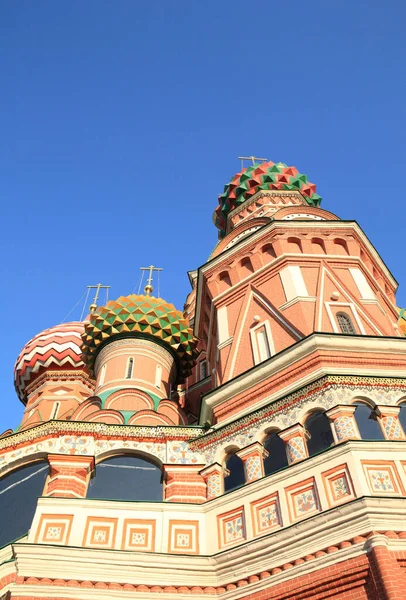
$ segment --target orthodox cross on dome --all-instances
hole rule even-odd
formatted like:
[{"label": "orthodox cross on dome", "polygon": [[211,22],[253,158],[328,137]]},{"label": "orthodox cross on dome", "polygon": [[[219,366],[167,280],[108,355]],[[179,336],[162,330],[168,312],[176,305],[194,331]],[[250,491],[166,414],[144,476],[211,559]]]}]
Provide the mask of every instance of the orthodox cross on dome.
[{"label": "orthodox cross on dome", "polygon": [[145,271],[149,271],[149,275],[147,280],[147,284],[144,289],[145,295],[150,296],[153,290],[152,283],[153,275],[153,271],[155,271],[159,272],[163,270],[162,268],[158,268],[153,266],[153,265],[148,266],[150,267],[141,267],[140,270],[144,272]]},{"label": "orthodox cross on dome", "polygon": [[269,159],[265,158],[263,158],[252,156],[246,157],[240,156],[237,158],[242,161],[241,162],[242,170],[244,167],[244,161],[248,160],[252,161],[252,165],[255,165],[257,162],[262,161],[260,162],[265,162]]},{"label": "orthodox cross on dome", "polygon": [[99,295],[101,289],[106,289],[106,301],[107,303],[107,296],[108,292],[107,291],[110,287],[111,286],[105,286],[99,283],[99,284],[87,286],[87,287],[90,292],[90,289],[94,289],[96,290],[94,300],[93,298],[93,302],[89,307],[90,313],[96,312],[95,311],[97,307],[97,302]]}]

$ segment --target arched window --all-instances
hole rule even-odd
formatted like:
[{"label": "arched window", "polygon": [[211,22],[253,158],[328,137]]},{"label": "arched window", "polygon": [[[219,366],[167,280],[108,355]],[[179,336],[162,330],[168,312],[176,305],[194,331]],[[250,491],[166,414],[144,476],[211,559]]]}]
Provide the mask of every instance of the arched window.
[{"label": "arched window", "polygon": [[99,386],[101,386],[104,384],[105,378],[106,368],[106,364],[104,364],[101,369],[100,373],[99,382]]},{"label": "arched window", "polygon": [[311,414],[305,421],[305,427],[309,435],[307,442],[309,456],[312,456],[330,447],[334,442],[329,419],[323,412],[318,411]]},{"label": "arched window", "polygon": [[266,437],[263,444],[268,453],[267,457],[264,461],[264,471],[265,475],[271,474],[289,465],[288,462],[284,442],[275,431]]},{"label": "arched window", "polygon": [[127,364],[126,375],[126,379],[132,379],[134,361],[133,357],[130,357],[128,360]]},{"label": "arched window", "polygon": [[227,457],[225,463],[225,467],[229,473],[225,478],[224,483],[224,491],[228,492],[238,488],[245,484],[245,478],[244,467],[242,459],[234,453],[230,453]]},{"label": "arched window", "polygon": [[405,433],[406,433],[406,401],[405,401],[400,404],[399,420],[402,426]]},{"label": "arched window", "polygon": [[342,333],[345,334],[356,334],[356,331],[352,321],[350,317],[347,313],[343,312],[338,312],[336,316],[337,318],[338,324]]},{"label": "arched window", "polygon": [[155,379],[155,386],[158,388],[162,387],[161,386],[162,369],[163,368],[159,365],[156,366]]},{"label": "arched window", "polygon": [[383,433],[377,421],[374,413],[371,407],[361,402],[357,402],[353,404],[357,407],[356,408],[354,415],[360,434],[361,438],[372,440],[384,439]]},{"label": "arched window", "polygon": [[59,401],[58,401],[54,403],[52,411],[50,416],[50,420],[55,419],[56,419],[59,411],[60,403]]},{"label": "arched window", "polygon": [[135,456],[123,455],[113,457],[105,460],[97,465],[95,476],[90,482],[87,493],[87,498],[98,499],[136,501],[163,501],[163,496],[161,470],[154,464],[142,458]]},{"label": "arched window", "polygon": [[201,380],[205,379],[208,375],[208,369],[207,360],[202,360],[199,365],[199,373],[200,375],[199,380]]},{"label": "arched window", "polygon": [[269,324],[267,323],[260,323],[254,327],[251,328],[250,333],[251,342],[255,364],[258,364],[270,358],[274,352]]},{"label": "arched window", "polygon": [[36,509],[38,497],[42,495],[46,478],[49,472],[49,465],[47,461],[39,461],[20,468],[11,472],[0,479],[0,513],[1,517],[0,538],[0,547],[1,547],[22,536],[28,533],[31,526],[34,514]]}]

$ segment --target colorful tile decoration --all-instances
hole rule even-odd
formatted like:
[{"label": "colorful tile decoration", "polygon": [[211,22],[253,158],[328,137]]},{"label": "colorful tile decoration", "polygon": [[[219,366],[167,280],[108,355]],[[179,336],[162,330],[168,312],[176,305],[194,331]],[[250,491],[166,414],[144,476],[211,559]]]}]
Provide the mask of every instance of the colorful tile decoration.
[{"label": "colorful tile decoration", "polygon": [[285,489],[289,512],[292,520],[297,520],[306,517],[319,511],[320,510],[317,490],[314,478],[310,478],[297,484],[292,485]]},{"label": "colorful tile decoration", "polygon": [[100,529],[94,529],[93,532],[92,539],[92,543],[97,544],[99,543],[104,544],[106,541],[108,533],[108,529],[107,528],[104,528]]},{"label": "colorful tile decoration", "polygon": [[380,492],[378,491],[391,492],[395,492],[396,490],[394,482],[389,471],[382,469],[381,470],[369,469],[369,475],[371,484],[373,491]]},{"label": "colorful tile decoration", "polygon": [[405,490],[404,490],[395,465],[394,461],[361,461],[367,480],[371,492],[380,495],[389,495],[400,494],[405,495]]},{"label": "colorful tile decoration", "polygon": [[279,498],[277,493],[276,493],[251,503],[251,513],[254,536],[261,534],[282,526],[279,503]]},{"label": "colorful tile decoration", "polygon": [[[220,449],[231,443],[243,448],[254,442],[265,428],[270,425],[282,431],[298,423],[301,415],[310,411],[315,407],[328,410],[338,405],[345,405],[350,406],[355,396],[362,396],[371,400],[372,404],[384,406],[395,406],[405,394],[405,385],[398,380],[391,378],[380,378],[357,376],[346,376],[330,375],[321,378],[317,381],[288,396],[265,407],[254,411],[248,416],[242,418],[218,430],[207,434],[202,438],[191,442],[192,449],[204,453],[206,464],[211,464],[215,462]],[[348,430],[348,436],[358,438],[356,427],[354,433]],[[292,452],[291,456],[294,460],[296,452]]]},{"label": "colorful tile decoration", "polygon": [[191,450],[189,443],[185,441],[167,441],[167,462],[173,464],[204,464],[205,462],[204,458],[198,453]]},{"label": "colorful tile decoration", "polygon": [[146,533],[138,532],[133,532],[131,536],[131,544],[135,546],[145,546],[146,537]]},{"label": "colorful tile decoration", "polygon": [[226,531],[225,542],[229,542],[244,538],[243,537],[243,521],[241,516],[239,516],[234,519],[227,521],[226,526]]},{"label": "colorful tile decoration", "polygon": [[63,528],[62,526],[48,526],[46,531],[45,538],[43,539],[48,540],[58,541],[60,540]]},{"label": "colorful tile decoration", "polygon": [[334,420],[334,424],[337,440],[340,442],[347,439],[354,438],[358,438],[358,436],[354,422],[354,417],[349,415],[344,415],[339,417]]},{"label": "colorful tile decoration", "polygon": [[262,475],[262,465],[261,456],[257,455],[248,456],[245,461],[244,464],[246,479],[247,482],[253,481],[260,478]]},{"label": "colorful tile decoration", "polygon": [[336,499],[341,499],[346,496],[350,496],[350,491],[347,479],[345,475],[341,475],[332,481],[333,494]]},{"label": "colorful tile decoration", "polygon": [[219,496],[222,494],[222,490],[221,473],[216,472],[208,476],[207,481],[207,499],[211,499]]},{"label": "colorful tile decoration", "polygon": [[217,517],[219,534],[219,546],[220,548],[226,545],[232,544],[240,541],[246,539],[246,534],[244,510],[243,506],[226,513],[222,514]]},{"label": "colorful tile decoration", "polygon": [[169,525],[169,536],[168,551],[172,553],[185,554],[198,554],[199,550],[199,521],[170,520]]},{"label": "colorful tile decoration", "polygon": [[302,436],[298,435],[298,436],[293,437],[286,441],[286,448],[288,459],[290,464],[302,459],[306,458],[307,455],[305,446],[304,441]]},{"label": "colorful tile decoration", "polygon": [[118,518],[88,517],[87,520],[82,544],[83,546],[103,548],[114,548],[115,542]]},{"label": "colorful tile decoration", "polygon": [[387,439],[404,439],[404,437],[401,425],[398,416],[393,415],[389,416],[383,416],[380,420],[382,426],[385,432]]},{"label": "colorful tile decoration", "polygon": [[329,506],[334,506],[353,499],[355,495],[351,478],[347,464],[344,463],[322,473],[323,482]]},{"label": "colorful tile decoration", "polygon": [[296,508],[297,514],[301,513],[305,513],[314,511],[317,507],[317,502],[315,494],[314,489],[309,489],[309,490],[302,492],[298,494],[294,495],[294,501]]},{"label": "colorful tile decoration", "polygon": [[122,538],[121,549],[126,550],[144,551],[151,552],[155,550],[155,540],[156,522],[155,520],[141,519],[125,519],[123,525],[123,534]]},{"label": "colorful tile decoration", "polygon": [[42,514],[34,536],[34,543],[47,543],[67,545],[69,541],[70,532],[73,520],[73,515],[60,515]]}]

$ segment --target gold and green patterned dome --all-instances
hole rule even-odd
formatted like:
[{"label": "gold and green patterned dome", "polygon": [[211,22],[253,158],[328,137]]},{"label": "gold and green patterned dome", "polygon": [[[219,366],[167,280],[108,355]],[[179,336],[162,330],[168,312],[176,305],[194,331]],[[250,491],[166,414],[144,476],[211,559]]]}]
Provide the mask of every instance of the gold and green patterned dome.
[{"label": "gold and green patterned dome", "polygon": [[213,216],[216,227],[220,230],[220,237],[224,237],[226,228],[227,216],[234,209],[260,191],[273,190],[283,190],[300,191],[307,203],[311,206],[319,206],[321,198],[316,192],[316,186],[308,180],[306,175],[299,173],[296,167],[280,162],[265,161],[261,163],[255,163],[251,166],[243,169],[233,177],[231,181],[224,187],[224,191],[219,197],[219,204],[216,209]]},{"label": "gold and green patterned dome", "polygon": [[82,336],[82,358],[92,374],[93,372],[95,359],[102,346],[115,337],[139,337],[156,338],[157,342],[166,347],[175,356],[179,369],[179,379],[189,376],[198,354],[196,346],[198,341],[194,336],[187,319],[171,304],[160,298],[143,295],[120,296],[117,300],[110,301],[104,306],[100,306],[90,315],[89,320],[85,325],[85,330]]},{"label": "gold and green patterned dome", "polygon": [[399,316],[398,325],[403,334],[406,336],[406,309],[404,308],[402,309],[398,308],[399,314]]}]

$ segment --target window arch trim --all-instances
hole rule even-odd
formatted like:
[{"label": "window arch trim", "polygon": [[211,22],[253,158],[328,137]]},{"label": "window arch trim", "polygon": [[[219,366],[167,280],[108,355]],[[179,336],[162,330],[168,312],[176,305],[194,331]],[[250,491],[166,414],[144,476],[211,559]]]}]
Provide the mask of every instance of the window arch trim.
[{"label": "window arch trim", "polygon": [[133,375],[134,365],[134,359],[133,357],[129,357],[127,361],[126,366],[125,379],[132,379]]},{"label": "window arch trim", "polygon": [[[257,365],[273,356],[275,354],[275,350],[270,325],[268,319],[259,323],[250,329],[250,334],[251,344],[254,360],[254,364]],[[263,331],[266,337],[262,340],[258,335]],[[268,347],[269,352],[267,352],[266,346],[262,345],[265,343]]]}]

